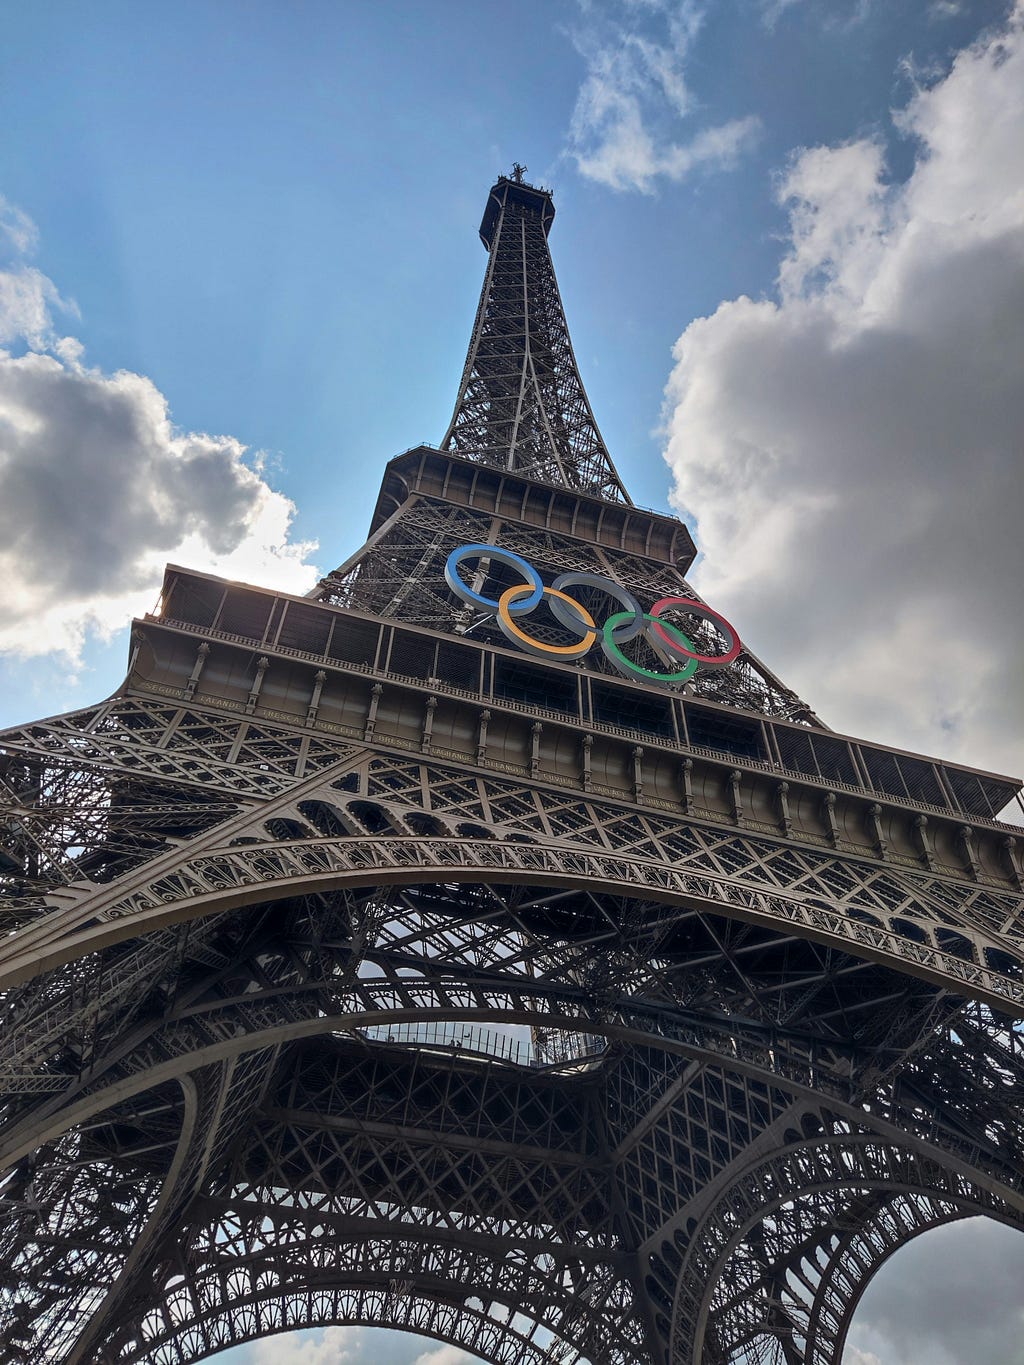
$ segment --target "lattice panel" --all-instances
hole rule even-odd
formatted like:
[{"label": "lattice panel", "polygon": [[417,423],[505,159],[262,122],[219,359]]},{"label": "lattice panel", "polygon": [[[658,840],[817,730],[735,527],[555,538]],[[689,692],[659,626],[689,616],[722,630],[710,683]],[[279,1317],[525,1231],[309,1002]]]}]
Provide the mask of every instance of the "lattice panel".
[{"label": "lattice panel", "polygon": [[454,416],[443,445],[461,455],[515,471],[542,482],[585,490],[612,501],[629,502],[599,433],[578,373],[547,243],[545,217],[551,202],[542,191],[524,197],[498,185],[491,195],[501,198],[501,209],[492,232],[489,262]]},{"label": "lattice panel", "polygon": [[[505,519],[501,520],[470,510],[419,496],[404,506],[391,525],[343,574],[331,575],[317,591],[318,600],[372,613],[386,620],[403,621],[508,647],[493,618],[481,613],[472,618],[445,585],[444,568],[449,553],[463,543],[497,543],[533,562],[546,583],[568,570],[607,576],[627,587],[647,610],[659,598],[669,594],[701,600],[679,572],[655,561]],[[746,650],[727,668],[699,669],[688,688],[689,694],[771,716],[804,720],[813,716],[807,704],[788,691],[761,661]],[[538,638],[564,644],[564,632],[538,612],[530,627]],[[615,678],[615,672],[596,648],[585,659],[587,670]],[[697,627],[693,636],[697,648],[713,653],[717,647],[707,627]],[[636,645],[639,661],[657,670],[664,666],[641,645]],[[485,590],[493,597],[496,586]]]},{"label": "lattice panel", "polygon": [[[849,1317],[822,1330],[820,1292],[831,1258],[839,1250],[844,1233],[859,1237],[868,1256],[858,1267],[851,1265],[849,1243],[842,1261],[848,1274],[867,1276],[892,1250],[924,1227],[954,1217],[996,1211],[1006,1217],[1005,1207],[980,1186],[901,1144],[827,1117],[784,1135],[789,1147],[745,1172],[698,1223],[665,1238],[649,1283],[666,1326],[671,1314],[675,1359],[753,1361],[760,1365],[786,1365],[790,1347],[799,1361],[837,1362]],[[1012,1220],[1024,1227],[1024,1216],[1019,1210]],[[851,1308],[856,1296],[850,1293],[844,1308]]]}]

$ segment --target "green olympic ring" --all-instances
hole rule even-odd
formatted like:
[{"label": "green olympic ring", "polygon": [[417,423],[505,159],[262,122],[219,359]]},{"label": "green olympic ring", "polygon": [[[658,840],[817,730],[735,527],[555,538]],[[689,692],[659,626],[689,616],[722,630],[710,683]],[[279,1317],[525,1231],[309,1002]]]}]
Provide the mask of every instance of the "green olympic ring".
[{"label": "green olympic ring", "polygon": [[[633,613],[625,610],[608,618],[604,624],[601,637],[601,648],[607,659],[620,672],[628,671],[659,683],[685,682],[692,678],[697,670],[698,660],[692,657],[684,668],[674,673],[661,673],[645,668],[629,659],[624,655],[615,640],[614,631],[620,624],[632,619]],[[695,647],[692,641],[676,626],[651,613],[643,612],[644,621],[658,624],[662,630],[674,633],[685,649],[692,653]]]}]

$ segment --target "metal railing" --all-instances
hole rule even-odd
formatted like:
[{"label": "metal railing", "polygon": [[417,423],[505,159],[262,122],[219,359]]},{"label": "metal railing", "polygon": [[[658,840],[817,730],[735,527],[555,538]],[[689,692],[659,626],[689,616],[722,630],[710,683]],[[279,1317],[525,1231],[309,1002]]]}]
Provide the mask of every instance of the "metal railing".
[{"label": "metal railing", "polygon": [[419,1023],[397,1022],[366,1026],[357,1031],[370,1042],[385,1042],[458,1056],[469,1056],[502,1061],[516,1066],[533,1068],[577,1063],[603,1054],[607,1046],[605,1039],[571,1030],[554,1035],[549,1026],[544,1029],[545,1042],[542,1046],[498,1028],[452,1021],[429,1021]]}]

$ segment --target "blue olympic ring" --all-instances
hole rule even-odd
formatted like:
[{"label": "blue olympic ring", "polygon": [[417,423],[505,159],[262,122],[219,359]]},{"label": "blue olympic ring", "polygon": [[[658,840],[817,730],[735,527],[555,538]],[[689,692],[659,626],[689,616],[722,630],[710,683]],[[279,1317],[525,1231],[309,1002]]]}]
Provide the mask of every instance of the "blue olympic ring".
[{"label": "blue olympic ring", "polygon": [[485,557],[519,570],[532,589],[531,594],[509,607],[512,614],[526,614],[539,604],[544,592],[544,585],[536,569],[524,559],[514,553],[487,544],[468,544],[453,550],[447,559],[444,571],[445,580],[451,590],[468,604],[497,611],[499,603],[474,591],[464,583],[457,571],[462,559],[469,557]]}]

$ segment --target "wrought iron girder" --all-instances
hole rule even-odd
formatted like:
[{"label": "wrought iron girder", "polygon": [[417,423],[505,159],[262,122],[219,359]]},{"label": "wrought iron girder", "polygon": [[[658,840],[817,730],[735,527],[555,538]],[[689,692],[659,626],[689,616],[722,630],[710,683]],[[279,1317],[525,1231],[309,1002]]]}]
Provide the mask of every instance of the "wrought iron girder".
[{"label": "wrought iron girder", "polygon": [[[66,1092],[64,1112],[79,1121],[113,1103],[115,1095],[139,1090],[208,1061],[322,1032],[357,1029],[376,1020],[499,1020],[565,1029],[666,1049],[767,1080],[792,1094],[830,1088],[837,1102],[850,1094],[850,1079],[860,1071],[869,1078],[873,1071],[870,1052],[854,1067],[852,1053],[844,1065],[842,1048],[827,1067],[828,1051],[816,1040],[733,1017],[701,1016],[610,998],[595,1014],[587,989],[561,990],[553,1000],[548,987],[526,983],[502,985],[486,975],[477,982],[443,973],[432,982],[424,978],[358,979],[344,992],[334,992],[335,1008],[346,1007],[347,1013],[318,1014],[318,995],[300,990],[292,1005],[279,991],[233,997],[158,1028],[131,1053],[118,1056],[115,1071]],[[909,1126],[969,1163],[997,1171],[999,1180],[1007,1179],[1007,1162],[956,1121],[957,1105],[925,1114],[913,1095],[905,1102],[870,1090],[865,1096],[882,1118]],[[11,1142],[20,1131],[17,1151],[45,1138],[49,1121],[26,1116],[11,1130]],[[245,1027],[248,1036],[236,1037],[232,1023]],[[1013,1163],[1013,1131],[1006,1134]],[[55,1112],[51,1101],[41,1113]]]},{"label": "wrought iron girder", "polygon": [[598,431],[576,367],[546,238],[543,203],[551,200],[543,191],[512,195],[500,182],[491,193],[501,197],[502,207],[489,238],[489,261],[452,424],[442,444],[472,459],[521,472],[543,482],[586,489],[609,501],[630,502]]},{"label": "wrought iron girder", "polygon": [[566,1363],[599,1359],[611,1365],[632,1365],[645,1359],[627,1286],[608,1269],[595,1273],[568,1266],[554,1272],[543,1252],[524,1265],[516,1251],[497,1258],[455,1247],[427,1250],[416,1243],[373,1242],[363,1250],[356,1242],[318,1254],[316,1241],[277,1248],[249,1218],[240,1224],[229,1215],[224,1223],[211,1224],[197,1245],[199,1271],[182,1262],[182,1273],[164,1303],[152,1307],[140,1323],[127,1325],[101,1358],[105,1362],[143,1360],[159,1365],[185,1365],[225,1347],[279,1330],[332,1322],[399,1326],[458,1346],[496,1365]]},{"label": "wrought iron girder", "polygon": [[[346,902],[320,974],[291,976],[289,988],[298,1009],[275,1016],[273,995],[283,981],[278,966],[272,979],[256,966],[224,1000],[214,999],[197,1014],[193,1008],[187,1047],[201,1047],[223,1036],[230,1010],[239,1010],[255,1029],[309,1017],[326,987],[337,1009],[344,1006],[338,991],[351,976],[357,920],[377,926],[359,940],[383,979],[361,982],[344,1007],[371,1016],[383,1009],[417,1011],[428,1007],[440,1012],[432,1016],[454,1018],[461,1009],[480,1019],[511,1010],[521,1022],[542,1023],[553,1007],[561,1016],[578,1018],[580,1031],[601,1033],[605,1022],[621,1016],[622,990],[631,977],[622,965],[604,978],[588,968],[588,961],[618,962],[629,933],[635,933],[639,947],[625,954],[626,967],[640,958],[648,921],[664,911],[632,901],[612,903],[617,916],[624,905],[636,904],[640,914],[623,916],[617,934],[607,939],[587,934],[582,943],[569,941],[547,921],[526,925],[522,909],[532,901],[495,897],[495,887],[486,892],[492,909],[501,909],[506,931],[504,938],[486,923],[481,936],[447,934],[447,923],[461,923],[465,905],[473,905],[472,887],[455,894],[448,890],[439,898],[384,891]],[[911,1044],[916,1046],[940,1016],[921,1013],[927,996],[894,989],[900,979],[863,965],[844,970],[841,959],[829,969],[812,945],[805,945],[801,962],[789,953],[784,968],[795,984],[798,998],[807,994],[801,975],[816,988],[804,1025],[773,979],[772,936],[744,944],[753,931],[722,921],[715,942],[721,944],[723,934],[733,933],[741,951],[750,945],[759,957],[756,985],[751,993],[750,969],[729,986],[728,977],[706,953],[692,975],[673,973],[666,957],[658,974],[636,978],[627,1014],[645,1028],[651,1026],[636,1010],[646,994],[648,1015],[667,1008],[671,1019],[696,1021],[699,1037],[714,1029],[716,1013],[727,1038],[734,1038],[739,1030],[768,1029],[780,1057],[803,1035],[802,1060],[788,1074],[806,1077],[809,1045],[812,1066],[822,1078],[833,1065],[843,1076],[882,1077]],[[876,1013],[874,1032],[849,1028],[857,1012],[839,1011],[843,1029],[830,1031],[822,1025],[822,975],[855,985],[857,1005],[868,1023]],[[76,1018],[73,980],[62,1013],[60,975],[49,988],[54,1004],[40,1018],[36,1046],[44,1059],[46,1037],[60,1038]],[[138,999],[140,992],[131,974],[132,955],[112,948],[102,964],[107,997],[117,1001],[121,989]],[[22,1057],[32,1033],[29,1015],[11,1042]],[[400,978],[407,967],[415,970],[422,985],[414,988]],[[252,989],[262,974],[267,981],[271,999]],[[207,919],[199,922],[210,927],[234,921]],[[327,903],[317,901],[315,913],[322,920]],[[682,941],[686,952],[693,954],[693,935]],[[195,1034],[205,1012],[212,1024]],[[722,1055],[729,1056],[735,1045],[722,1042]],[[707,923],[706,916],[683,915],[696,923]],[[767,1000],[761,987],[765,982],[771,988]],[[591,1000],[592,1006],[581,1010],[580,1001]],[[37,993],[29,988],[30,1007]],[[220,1014],[226,1022],[212,1023]],[[952,1001],[941,1008],[956,1009]]]},{"label": "wrought iron girder", "polygon": [[[782,1362],[780,1339],[796,1340],[800,1361],[816,1359],[805,1355],[818,1285],[813,1276],[806,1287],[786,1272],[794,1258],[806,1265],[808,1248],[828,1244],[832,1234],[848,1226],[871,1225],[874,1207],[897,1196],[932,1199],[957,1216],[994,1212],[1024,1227],[1024,1200],[1017,1198],[1011,1206],[963,1174],[953,1172],[908,1141],[890,1140],[827,1118],[824,1133],[794,1131],[789,1147],[754,1165],[720,1191],[718,1202],[680,1236],[683,1218],[664,1230],[661,1250],[652,1258],[653,1274],[666,1286],[673,1324],[673,1359],[700,1360],[707,1341],[725,1360],[764,1337],[763,1352],[748,1358]],[[783,1313],[775,1322],[758,1317],[765,1287]],[[831,1346],[840,1349],[849,1317],[833,1327]],[[819,1360],[837,1361],[821,1339]],[[843,1311],[851,1313],[856,1299],[851,1295]],[[664,1287],[661,1296],[666,1315],[669,1311]],[[734,1292],[745,1284],[749,1292]]]},{"label": "wrought iron girder", "polygon": [[[75,898],[79,904],[9,938],[0,955],[0,980],[13,985],[48,969],[127,938],[187,920],[281,897],[388,883],[493,881],[550,887],[587,885],[605,892],[694,909],[709,909],[788,933],[832,943],[846,951],[893,966],[941,986],[949,984],[998,1008],[1012,1008],[1023,999],[1020,985],[1009,976],[874,925],[868,925],[822,903],[820,895],[756,887],[749,876],[723,875],[698,847],[689,867],[541,841],[525,844],[463,839],[320,839],[207,848],[193,856],[178,855],[173,873],[140,876],[136,890],[122,882]],[[758,866],[756,840],[736,833],[729,841],[733,849],[746,848],[748,867]],[[1007,937],[1004,949],[1020,959],[1020,949]],[[872,869],[867,883],[879,880]]]},{"label": "wrought iron girder", "polygon": [[[61,766],[68,764],[127,776],[131,774],[200,791],[213,789],[231,797],[259,797],[278,792],[295,777],[296,749],[287,731],[233,715],[218,714],[205,705],[200,711],[175,702],[120,694],[97,706],[4,731],[3,746],[15,758]],[[339,760],[337,743],[329,746],[330,762]]]},{"label": "wrought iron girder", "polygon": [[[844,1181],[848,1184],[852,1180],[856,1185],[863,1174],[866,1178],[871,1177],[871,1171],[864,1167],[857,1171],[855,1162],[851,1168],[850,1162],[841,1162],[838,1175],[833,1170],[832,1179],[832,1185],[836,1184],[838,1178],[841,1177],[840,1184]],[[294,1172],[282,1171],[278,1177],[271,1176],[268,1187],[283,1184],[290,1188],[302,1188],[301,1182],[296,1182],[294,1178]],[[314,1201],[309,1207],[312,1212],[318,1212],[324,1206],[316,1201],[320,1198],[312,1190],[307,1197]],[[255,1221],[254,1226],[259,1225],[261,1219],[267,1216],[266,1210],[258,1205],[253,1215]],[[401,1207],[408,1208],[409,1205],[405,1198],[400,1196],[394,1200],[396,1211]],[[757,1197],[761,1197],[767,1187],[762,1180],[757,1187],[758,1193]],[[366,1194],[366,1199],[371,1201],[377,1198],[378,1194],[376,1190],[371,1190]],[[225,1264],[229,1266],[232,1262],[231,1258],[229,1254],[230,1248],[222,1248],[225,1252]],[[917,1167],[918,1172],[927,1168],[934,1169],[934,1163],[929,1164],[926,1160],[923,1166],[919,1164]],[[992,1203],[991,1198],[988,1198],[984,1206],[990,1208],[998,1206]],[[949,1183],[947,1176],[942,1187],[947,1190],[952,1188]],[[876,1162],[874,1169],[874,1175],[878,1176],[880,1172],[880,1168]],[[893,1173],[893,1169],[888,1169],[886,1177],[891,1180]],[[610,1356],[598,1356],[597,1358],[602,1360],[614,1358]],[[314,1275],[310,1277],[313,1284],[317,1284],[317,1277]],[[634,1358],[640,1359],[647,1358],[641,1353]],[[983,1206],[982,1205],[979,1204],[975,1206],[975,1211]],[[792,1189],[788,1189],[787,1196],[792,1193]],[[396,1094],[400,1092],[401,1087],[397,1087]],[[884,1188],[889,1189],[890,1185],[885,1185]],[[961,1182],[961,1189],[966,1188]],[[312,1225],[316,1225],[315,1218]],[[803,1173],[806,1175],[806,1166]],[[320,1065],[317,1061],[314,1065]],[[481,1111],[477,1108],[476,1113]],[[805,1226],[804,1234],[807,1230]],[[878,1141],[877,1137],[874,1141]]]},{"label": "wrought iron girder", "polygon": [[[66,1186],[85,1177],[96,1227],[96,1239],[87,1251],[88,1273],[62,1276],[56,1284],[47,1280],[45,1253],[56,1257],[66,1269],[68,1239],[74,1240],[88,1223],[81,1210],[75,1213],[77,1232],[40,1233],[44,1205],[38,1200],[26,1251],[12,1245],[10,1264],[18,1267],[21,1281],[17,1313],[29,1306],[37,1319],[34,1351],[45,1349],[71,1365],[89,1361],[118,1312],[160,1252],[161,1244],[176,1233],[183,1213],[202,1186],[209,1171],[222,1164],[228,1146],[248,1127],[276,1059],[276,1050],[272,1045],[193,1068],[170,1087],[152,1086],[116,1097],[113,1107],[97,1108],[95,1118],[42,1145],[51,1172],[48,1221],[69,1216]],[[132,1191],[132,1216],[117,1202],[121,1187]],[[185,1104],[176,1108],[172,1094],[180,1088]],[[88,1309],[77,1308],[84,1295],[88,1296]],[[5,1331],[0,1313],[0,1340]],[[30,1158],[34,1171],[40,1159]]]},{"label": "wrought iron girder", "polygon": [[[657,598],[668,595],[702,600],[677,568],[639,554],[593,544],[583,538],[525,523],[506,513],[498,517],[432,497],[413,494],[365,546],[324,580],[317,590],[317,600],[371,614],[385,621],[408,621],[459,637],[483,640],[500,647],[508,645],[492,614],[477,613],[471,618],[445,586],[444,566],[450,552],[463,543],[493,542],[530,560],[547,580],[567,570],[590,573],[616,580],[648,608]],[[809,706],[783,685],[763,662],[747,649],[727,668],[699,671],[688,687],[690,694],[774,716],[818,722]],[[598,650],[586,657],[589,670],[617,677]],[[550,633],[542,622],[535,627],[540,639]],[[559,639],[557,628],[549,638]]]},{"label": "wrought iron girder", "polygon": [[[864,1031],[823,1032],[810,1018],[781,1025],[774,1010],[765,1011],[705,961],[692,981],[683,974],[678,992],[665,991],[666,973],[646,980],[656,991],[636,989],[624,997],[630,983],[587,970],[588,952],[601,961],[615,947],[600,939],[580,945],[561,943],[542,925],[543,951],[490,955],[468,937],[459,953],[427,954],[391,946],[396,916],[403,914],[425,928],[424,910],[433,905],[437,935],[443,931],[448,898],[409,910],[386,893],[372,893],[339,906],[340,923],[332,944],[321,942],[316,970],[303,934],[277,942],[270,926],[280,922],[280,910],[200,921],[210,929],[236,923],[234,935],[221,934],[221,951],[235,953],[233,973],[218,967],[209,985],[201,974],[188,995],[180,996],[169,1021],[163,1004],[134,1051],[114,1052],[115,1065],[136,1073],[147,1064],[139,1048],[151,1050],[153,1061],[203,1047],[229,1035],[232,1017],[256,1031],[329,1014],[340,1019],[407,1018],[476,1018],[507,1017],[541,1026],[602,1033],[610,1021],[621,1020],[673,1036],[714,1039],[723,1056],[735,1056],[739,1037],[780,1059],[790,1053],[793,1076],[807,1076],[808,1066],[822,1077],[834,1068],[846,1090],[848,1077],[879,1073],[907,1030],[890,1010],[883,1038]],[[46,1069],[46,1038],[59,1040],[75,1016],[73,990],[61,1015],[59,985],[69,969],[60,969],[50,989],[57,1017],[40,1017],[34,1046]],[[863,964],[859,996],[875,1010],[892,988],[888,974]],[[133,962],[132,953],[110,949],[101,970],[108,994],[117,1004],[119,972]],[[20,1065],[32,1033],[31,1019],[24,1020],[9,1065]],[[105,1084],[103,1056],[94,1046],[89,1085]],[[820,969],[812,946],[799,969],[818,977]],[[377,927],[357,951],[354,935],[360,922]],[[182,1041],[165,1054],[158,1039],[179,1030]],[[104,1033],[115,1041],[120,1035],[104,1020]],[[360,955],[365,967],[359,979],[352,976]],[[567,951],[571,970],[556,967]],[[761,949],[771,970],[770,942]],[[901,995],[913,1016],[913,996]],[[64,1084],[69,1096],[75,1091],[73,1078]],[[30,1006],[37,992],[25,987]]]},{"label": "wrought iron girder", "polygon": [[[5,1277],[11,1277],[0,1297],[0,1342],[5,1360],[71,1359],[75,1341],[85,1323],[97,1311],[114,1279],[123,1271],[133,1247],[143,1235],[163,1181],[161,1174],[140,1171],[131,1160],[123,1164],[95,1145],[89,1128],[46,1144],[15,1169],[14,1175],[5,1182],[0,1232]],[[187,1142],[196,1113],[166,1094],[151,1094],[146,1104],[155,1137],[163,1129],[169,1167]]]},{"label": "wrought iron girder", "polygon": [[[469,1112],[475,1115],[492,1112],[493,1106],[488,1102],[474,1104],[469,1107]],[[402,987],[403,993],[407,1000],[414,999],[416,992],[414,988],[411,993],[407,987]],[[254,1036],[250,1041],[250,1046],[258,1045],[260,1040]],[[396,1093],[400,1095],[407,1093],[407,1089],[399,1086]],[[393,992],[395,988],[394,983],[386,983],[386,989]],[[132,1063],[129,1069],[135,1072],[138,1061]],[[331,1088],[331,1083],[327,1080],[326,1085],[328,1092]],[[367,989],[360,984],[360,990]],[[401,1054],[402,1050],[397,1048],[397,1053]],[[478,1123],[478,1118],[473,1120]]]},{"label": "wrought iron girder", "polygon": [[[529,1079],[520,1120],[500,1153],[494,1143],[465,1143],[462,1154],[442,1134],[401,1136],[391,1143],[369,1140],[364,1122],[348,1125],[311,1113],[279,1114],[267,1109],[253,1131],[256,1137],[233,1161],[246,1200],[222,1204],[221,1228],[247,1227],[267,1245],[278,1227],[292,1261],[301,1254],[314,1258],[303,1275],[307,1290],[344,1276],[348,1284],[381,1280],[381,1268],[392,1264],[401,1248],[403,1282],[444,1301],[460,1281],[417,1272],[417,1263],[436,1262],[439,1256],[489,1256],[494,1299],[568,1334],[573,1312],[564,1277],[589,1285],[586,1320],[576,1328],[594,1341],[632,1333],[632,1313],[619,1314],[624,1322],[596,1325],[599,1307],[592,1288],[603,1283],[605,1298],[621,1271],[612,1269],[619,1259],[606,1234],[603,1252],[594,1208],[605,1182],[590,1159],[574,1158],[568,1128],[586,1144],[586,1126],[553,1079],[535,1075],[519,1080],[520,1089]],[[516,1088],[515,1078],[477,1069],[463,1079],[490,1092],[457,1103],[451,1076],[433,1098],[437,1118],[450,1126],[457,1115],[478,1134],[483,1114],[498,1122],[495,1087]],[[516,1140],[519,1131],[536,1131],[538,1096],[547,1096],[545,1103],[559,1107],[558,1149],[529,1155]],[[295,1272],[268,1251],[268,1266],[252,1270],[266,1294],[269,1274],[282,1295]],[[546,1266],[543,1293],[515,1283],[508,1269],[521,1256],[525,1265]],[[335,1241],[326,1277],[317,1253],[328,1233],[357,1254],[360,1263],[341,1264]],[[221,1230],[214,1237],[213,1264],[231,1265],[234,1237]],[[565,1217],[585,1220],[585,1244],[555,1232]],[[391,1149],[405,1174],[382,1183],[378,1172]],[[283,1181],[295,1191],[296,1207],[284,1212],[275,1200]],[[409,1178],[434,1184],[438,1193],[427,1201],[407,1184]],[[402,1063],[401,1050],[376,1048],[376,1062]],[[208,1196],[192,1204],[192,1219],[208,1217],[212,1205]],[[286,1064],[280,1081],[291,1091],[301,1070]],[[239,1302],[227,1292],[218,1299],[218,1311],[235,1311]],[[482,1290],[489,1280],[479,1266],[467,1282]],[[351,1099],[365,1101],[364,1089],[347,1077]],[[308,1057],[314,1072],[323,1071],[323,1052]],[[308,1095],[337,1094],[321,1080]],[[330,1160],[324,1155],[324,1134],[336,1144]],[[392,1218],[406,1212],[400,1224],[390,1225],[385,1205],[392,1205]],[[349,1177],[339,1185],[335,1175],[342,1160]],[[458,1178],[464,1193],[453,1200],[451,1181]],[[151,1311],[140,1301],[137,1314]]]},{"label": "wrought iron girder", "polygon": [[828,1365],[842,1358],[847,1333],[860,1298],[871,1278],[891,1255],[921,1233],[964,1216],[963,1210],[934,1196],[895,1196],[881,1197],[857,1219],[835,1229],[817,1262],[818,1280],[807,1285],[814,1295],[807,1322],[806,1365]]}]

